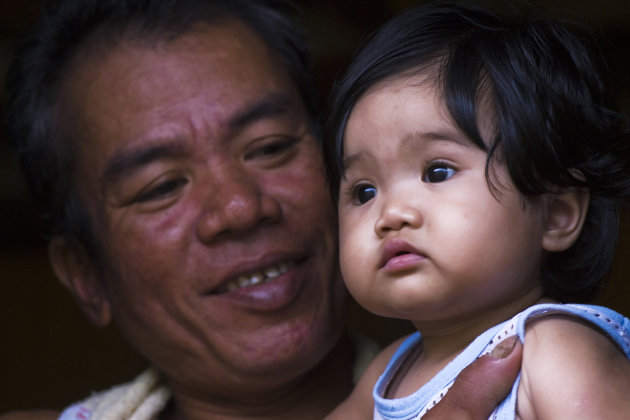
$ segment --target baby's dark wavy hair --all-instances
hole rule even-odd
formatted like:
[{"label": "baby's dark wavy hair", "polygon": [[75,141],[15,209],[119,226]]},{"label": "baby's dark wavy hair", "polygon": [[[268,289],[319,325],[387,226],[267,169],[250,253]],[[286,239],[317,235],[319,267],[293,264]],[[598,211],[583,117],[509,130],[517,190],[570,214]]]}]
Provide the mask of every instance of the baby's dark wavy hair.
[{"label": "baby's dark wavy hair", "polygon": [[[563,301],[587,301],[594,296],[610,267],[617,246],[620,206],[630,194],[628,131],[626,117],[614,110],[603,79],[603,61],[593,37],[582,36],[565,24],[540,17],[525,16],[504,18],[486,9],[448,2],[421,5],[407,10],[377,31],[362,48],[340,81],[334,86],[329,103],[324,138],[324,151],[332,196],[337,202],[340,180],[343,176],[343,135],[350,112],[365,92],[380,81],[405,74],[424,73],[440,87],[445,106],[463,133],[482,150],[487,151],[486,177],[492,191],[500,191],[492,185],[490,168],[494,158],[505,164],[513,182],[526,199],[571,188],[584,188],[590,190],[590,203],[582,231],[575,244],[565,251],[545,255],[542,269],[542,281],[547,296]],[[487,98],[494,108],[495,136],[484,143],[477,122],[479,104]]]}]

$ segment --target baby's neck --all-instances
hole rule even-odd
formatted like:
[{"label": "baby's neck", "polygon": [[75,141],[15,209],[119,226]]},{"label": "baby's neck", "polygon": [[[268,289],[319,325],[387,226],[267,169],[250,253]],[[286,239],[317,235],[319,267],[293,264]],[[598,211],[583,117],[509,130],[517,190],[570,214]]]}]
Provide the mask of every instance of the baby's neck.
[{"label": "baby's neck", "polygon": [[395,375],[387,391],[387,398],[399,398],[412,394],[425,384],[459,354],[479,335],[491,327],[509,319],[529,306],[550,301],[539,297],[527,299],[517,304],[486,311],[475,316],[471,316],[464,319],[447,322],[419,322],[414,324],[422,334],[422,341],[419,347],[412,352]]}]

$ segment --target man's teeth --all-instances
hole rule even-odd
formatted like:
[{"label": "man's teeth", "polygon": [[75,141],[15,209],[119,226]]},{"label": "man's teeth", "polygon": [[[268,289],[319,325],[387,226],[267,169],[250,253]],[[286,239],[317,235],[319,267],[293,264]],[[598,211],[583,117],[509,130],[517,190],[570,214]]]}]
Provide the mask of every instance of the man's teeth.
[{"label": "man's teeth", "polygon": [[263,271],[244,276],[240,276],[235,280],[220,288],[219,292],[226,292],[270,281],[295,267],[295,262],[287,262],[268,268]]}]

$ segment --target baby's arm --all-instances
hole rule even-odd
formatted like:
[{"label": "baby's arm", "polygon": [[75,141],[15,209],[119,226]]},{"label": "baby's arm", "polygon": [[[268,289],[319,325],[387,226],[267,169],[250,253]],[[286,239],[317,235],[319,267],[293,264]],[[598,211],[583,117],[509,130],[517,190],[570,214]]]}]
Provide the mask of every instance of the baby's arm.
[{"label": "baby's arm", "polygon": [[577,319],[563,316],[554,316],[540,319],[531,323],[527,328],[523,359],[522,378],[517,401],[517,411],[522,419],[609,419],[630,418],[630,362],[611,340],[601,332]]}]

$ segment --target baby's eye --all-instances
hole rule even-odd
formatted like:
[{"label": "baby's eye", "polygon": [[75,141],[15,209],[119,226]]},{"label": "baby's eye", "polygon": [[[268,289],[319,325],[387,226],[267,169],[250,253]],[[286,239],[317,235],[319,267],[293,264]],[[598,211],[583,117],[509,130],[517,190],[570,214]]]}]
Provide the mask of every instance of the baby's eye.
[{"label": "baby's eye", "polygon": [[356,186],[353,191],[353,197],[357,204],[362,205],[369,201],[376,196],[377,192],[376,188],[369,184],[362,184]]},{"label": "baby's eye", "polygon": [[450,178],[456,173],[455,169],[444,163],[437,162],[429,165],[425,170],[423,177],[423,182],[433,183],[437,183],[442,182]]}]

